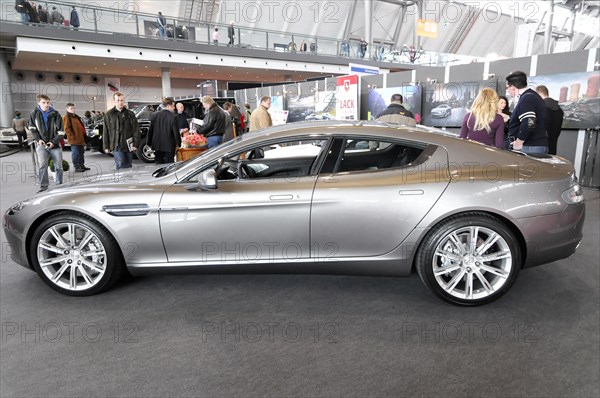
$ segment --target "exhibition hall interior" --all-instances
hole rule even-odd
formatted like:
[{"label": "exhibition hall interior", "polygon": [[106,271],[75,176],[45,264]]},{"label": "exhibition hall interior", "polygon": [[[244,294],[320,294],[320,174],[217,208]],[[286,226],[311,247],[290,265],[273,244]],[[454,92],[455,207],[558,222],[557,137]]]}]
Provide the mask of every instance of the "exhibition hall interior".
[{"label": "exhibition hall interior", "polygon": [[0,0],[0,164],[1,168],[0,359],[0,397],[64,396],[285,397],[513,396],[600,397],[600,2],[591,0],[499,1],[420,0],[268,1],[230,0],[60,1]]}]

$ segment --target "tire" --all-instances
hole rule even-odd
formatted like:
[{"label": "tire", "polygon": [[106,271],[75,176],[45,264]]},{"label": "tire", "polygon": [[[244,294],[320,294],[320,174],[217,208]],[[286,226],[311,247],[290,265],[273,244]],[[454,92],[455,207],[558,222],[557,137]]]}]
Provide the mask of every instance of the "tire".
[{"label": "tire", "polygon": [[[68,213],[58,213],[45,220],[36,230],[32,237],[30,248],[30,256],[34,268],[43,281],[56,291],[71,296],[87,296],[96,294],[107,290],[124,274],[125,268],[122,254],[115,240],[106,229],[87,216]],[[75,245],[73,241],[73,234],[75,238]]]},{"label": "tire", "polygon": [[[468,213],[449,218],[433,228],[423,240],[416,257],[416,267],[421,280],[429,290],[444,300],[456,304],[467,306],[482,305],[496,300],[508,291],[516,279],[521,265],[521,249],[513,232],[498,220],[484,213]],[[494,254],[500,254],[499,258],[488,258]],[[477,236],[474,244],[470,236]],[[478,253],[483,248],[484,252]]]},{"label": "tire", "polygon": [[147,141],[145,137],[141,139],[140,144],[136,151],[136,154],[138,158],[139,159],[146,163],[154,163],[154,159],[155,159],[154,153],[151,148],[147,145]]}]

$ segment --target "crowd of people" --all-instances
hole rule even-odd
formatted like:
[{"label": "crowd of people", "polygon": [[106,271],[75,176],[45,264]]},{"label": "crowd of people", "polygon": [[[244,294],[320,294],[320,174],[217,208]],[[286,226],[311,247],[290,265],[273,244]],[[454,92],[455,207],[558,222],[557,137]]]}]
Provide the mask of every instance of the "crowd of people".
[{"label": "crowd of people", "polygon": [[[40,192],[47,190],[49,185],[48,166],[51,159],[56,172],[55,183],[59,186],[63,181],[62,150],[65,135],[71,147],[71,157],[76,172],[84,172],[89,169],[85,164],[86,128],[92,123],[102,121],[104,126],[102,142],[104,152],[114,155],[116,170],[132,168],[133,154],[141,144],[141,135],[137,117],[126,105],[124,94],[116,91],[113,95],[114,106],[106,112],[86,111],[83,117],[78,116],[74,103],[67,103],[64,117],[52,107],[48,96],[41,94],[36,97],[37,105],[27,120],[21,117],[21,112],[16,112],[12,124],[21,145],[26,143],[26,129],[31,131],[39,164]],[[510,112],[508,99],[490,88],[483,88],[475,99],[461,126],[460,137],[498,148],[510,149],[527,153],[555,154],[564,114],[557,101],[549,97],[548,87],[541,85],[534,89],[528,88],[526,73],[518,71],[506,76],[506,91],[514,100],[514,109]],[[177,151],[182,145],[182,135],[191,133],[205,136],[209,150],[248,131],[256,131],[274,125],[270,114],[271,100],[270,96],[263,96],[255,110],[251,110],[249,104],[245,104],[243,110],[231,102],[225,102],[221,108],[211,96],[205,96],[200,99],[205,114],[202,125],[190,131],[190,118],[182,103],[177,103],[171,98],[164,98],[159,110],[147,114],[150,121],[147,143],[154,152],[155,164],[174,163]],[[404,108],[402,94],[393,94],[389,106],[376,117],[379,121],[410,126],[416,126],[415,114]]]},{"label": "crowd of people", "polygon": [[70,6],[72,7],[69,15],[69,19],[66,19],[58,8],[54,6],[49,10],[47,4],[44,8],[41,4],[36,6],[36,4],[27,0],[16,0],[15,5],[15,10],[20,14],[21,22],[25,24],[28,23],[33,23],[42,25],[68,25],[74,30],[78,30],[80,26],[80,21],[78,13],[75,6]]},{"label": "crowd of people", "polygon": [[[75,6],[71,6],[70,14],[67,19],[56,6],[52,6],[49,10],[47,3],[45,6],[37,5],[33,2],[28,0],[16,0],[15,9],[20,15],[22,24],[33,23],[42,25],[61,25],[68,26],[74,30],[78,30],[81,25],[79,15]],[[169,38],[176,38],[189,39],[188,26],[179,26],[175,20],[175,26],[168,24],[166,17],[159,11],[156,17],[155,24],[151,30],[153,35],[155,34],[162,40],[166,40]],[[288,43],[287,51],[292,52],[296,52],[317,54],[317,44],[314,40],[309,43],[302,40],[299,45],[293,40]],[[235,46],[236,31],[235,22],[231,21],[227,28],[227,46]],[[356,53],[359,58],[364,58],[367,52],[368,44],[363,37],[357,42]],[[339,43],[339,55],[346,57],[350,57],[350,52],[351,46],[350,41],[345,40]],[[385,47],[382,45],[376,47],[373,56],[374,60],[384,61]],[[211,36],[211,42],[216,45],[219,45],[221,40],[221,34],[218,27],[214,27]]]},{"label": "crowd of people", "polygon": [[469,112],[465,115],[461,128],[460,137],[500,148],[517,150],[526,153],[556,154],[557,148],[557,143],[561,130],[564,114],[557,101],[549,97],[548,88],[541,84],[534,89],[528,88],[527,76],[524,72],[518,71],[512,73],[506,77],[506,90],[515,100],[514,110],[510,112],[507,97],[498,96],[496,92],[490,88],[485,88],[478,94]]}]

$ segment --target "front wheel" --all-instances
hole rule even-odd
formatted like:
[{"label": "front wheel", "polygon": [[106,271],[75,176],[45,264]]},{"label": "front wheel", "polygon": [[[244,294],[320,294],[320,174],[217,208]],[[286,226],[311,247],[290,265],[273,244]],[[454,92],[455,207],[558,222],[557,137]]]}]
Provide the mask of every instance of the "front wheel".
[{"label": "front wheel", "polygon": [[148,144],[147,146],[147,139],[143,137],[140,141],[140,144],[136,151],[136,154],[138,158],[139,159],[146,163],[154,163],[155,157],[154,151],[152,149]]},{"label": "front wheel", "polygon": [[125,268],[120,251],[116,242],[107,230],[88,217],[65,213],[59,213],[46,219],[36,230],[32,238],[30,249],[30,255],[34,268],[43,281],[52,288],[64,294],[72,296],[86,296],[95,294],[106,290],[121,277]]},{"label": "front wheel", "polygon": [[417,254],[416,265],[419,276],[428,289],[446,301],[462,305],[479,305],[488,303],[497,299],[507,292],[514,282],[519,272],[521,261],[521,252],[519,244],[512,231],[494,217],[480,213],[471,213],[452,217],[433,228],[425,238]]}]

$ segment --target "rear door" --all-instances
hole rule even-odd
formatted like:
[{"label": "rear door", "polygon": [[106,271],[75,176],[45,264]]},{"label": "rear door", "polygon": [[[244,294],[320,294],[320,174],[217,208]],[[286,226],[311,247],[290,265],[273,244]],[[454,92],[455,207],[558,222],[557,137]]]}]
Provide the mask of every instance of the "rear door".
[{"label": "rear door", "polygon": [[317,248],[328,256],[335,252],[336,257],[357,257],[382,255],[395,249],[409,234],[437,201],[449,183],[448,158],[445,149],[432,145],[417,145],[385,140],[336,138],[333,147],[340,150],[330,152],[316,182],[311,211],[311,243],[315,253]]}]

